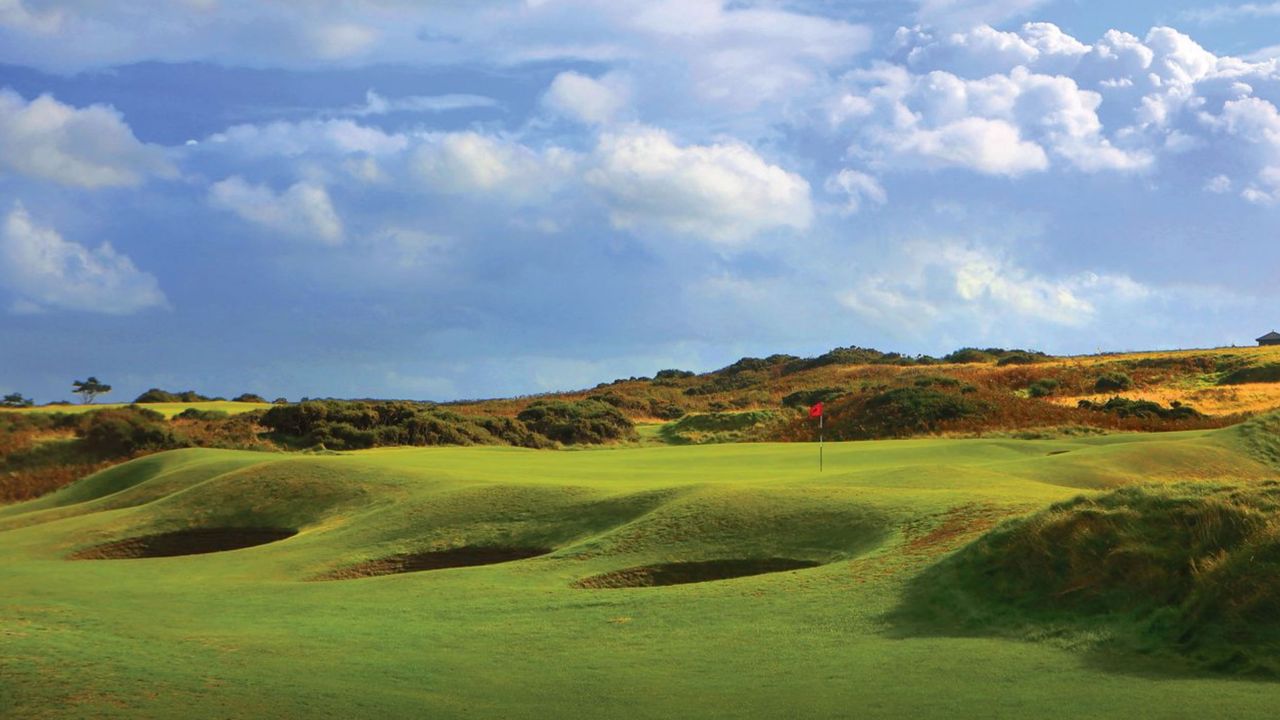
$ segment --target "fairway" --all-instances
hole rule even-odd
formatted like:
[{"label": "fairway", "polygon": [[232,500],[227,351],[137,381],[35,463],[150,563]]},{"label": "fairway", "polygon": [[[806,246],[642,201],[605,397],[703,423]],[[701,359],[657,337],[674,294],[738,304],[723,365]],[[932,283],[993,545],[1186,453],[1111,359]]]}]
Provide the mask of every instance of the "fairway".
[{"label": "fairway", "polygon": [[[1100,637],[1025,638],[916,632],[889,619],[911,578],[1002,520],[1069,498],[1132,483],[1195,480],[1261,481],[1276,474],[1246,453],[1235,428],[1223,430],[1062,440],[914,440],[827,444],[825,471],[819,474],[814,444],[759,444],[554,451],[490,448],[382,449],[335,455],[296,455],[191,449],[162,453],[117,466],[39,500],[0,509],[0,715],[7,717],[740,717],[1268,717],[1280,697],[1280,686],[1193,671],[1169,661],[1107,653]],[[211,537],[242,549],[147,558],[148,548],[190,551]]]}]

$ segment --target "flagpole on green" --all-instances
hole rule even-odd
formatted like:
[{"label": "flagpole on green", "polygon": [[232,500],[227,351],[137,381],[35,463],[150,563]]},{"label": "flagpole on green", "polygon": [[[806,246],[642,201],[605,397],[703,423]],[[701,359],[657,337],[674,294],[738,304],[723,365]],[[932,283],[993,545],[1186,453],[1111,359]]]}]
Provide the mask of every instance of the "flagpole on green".
[{"label": "flagpole on green", "polygon": [[824,463],[823,454],[823,428],[825,411],[819,415],[819,446],[820,472],[822,472]]}]

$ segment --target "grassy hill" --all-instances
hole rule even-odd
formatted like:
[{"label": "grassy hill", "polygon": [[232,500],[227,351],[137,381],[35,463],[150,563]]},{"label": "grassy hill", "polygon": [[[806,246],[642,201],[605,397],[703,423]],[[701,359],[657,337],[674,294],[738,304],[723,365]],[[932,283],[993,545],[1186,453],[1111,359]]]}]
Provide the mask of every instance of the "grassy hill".
[{"label": "grassy hill", "polygon": [[[1105,498],[1117,488],[1191,481],[1257,489],[1276,475],[1273,431],[1256,424],[1246,428],[1040,439],[926,439],[828,444],[826,472],[818,473],[813,445],[772,443],[639,447],[582,452],[550,452],[504,447],[400,448],[317,456],[191,449],[156,454],[120,465],[34,501],[0,508],[0,712],[17,717],[784,717],[924,717],[1053,715],[1059,717],[1263,717],[1280,701],[1280,687],[1209,669],[1174,645],[1136,650],[1121,640],[1126,626],[1043,622],[1029,616],[1014,624],[982,621],[988,599],[966,592],[946,598],[976,607],[953,622],[920,614],[921,588],[944,560],[999,524],[1078,497]],[[175,555],[255,543],[241,550]]]}]

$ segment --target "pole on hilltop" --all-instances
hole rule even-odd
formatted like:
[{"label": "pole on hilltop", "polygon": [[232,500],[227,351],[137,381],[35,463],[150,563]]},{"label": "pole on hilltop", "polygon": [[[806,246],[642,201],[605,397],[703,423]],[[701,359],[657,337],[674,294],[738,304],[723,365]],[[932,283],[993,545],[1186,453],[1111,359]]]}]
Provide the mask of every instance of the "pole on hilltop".
[{"label": "pole on hilltop", "polygon": [[820,472],[823,472],[823,430],[824,416],[819,414],[819,447],[820,451],[819,455],[820,463]]}]

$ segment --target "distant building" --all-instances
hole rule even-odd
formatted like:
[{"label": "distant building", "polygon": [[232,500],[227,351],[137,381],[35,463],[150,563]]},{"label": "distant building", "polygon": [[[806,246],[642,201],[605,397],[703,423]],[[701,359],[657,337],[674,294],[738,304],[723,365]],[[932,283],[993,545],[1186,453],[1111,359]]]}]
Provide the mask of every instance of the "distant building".
[{"label": "distant building", "polygon": [[1257,343],[1261,346],[1280,345],[1280,334],[1274,330],[1256,339]]}]

